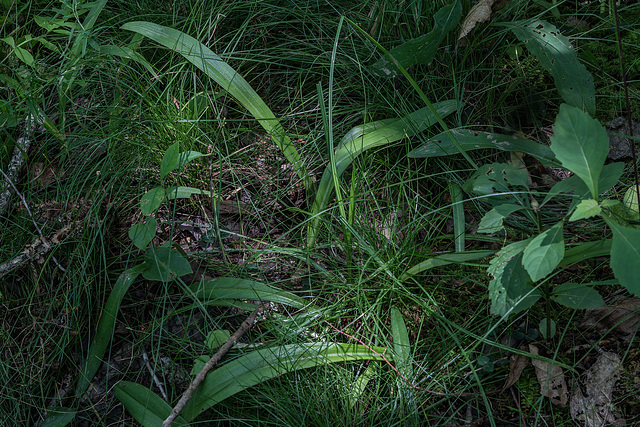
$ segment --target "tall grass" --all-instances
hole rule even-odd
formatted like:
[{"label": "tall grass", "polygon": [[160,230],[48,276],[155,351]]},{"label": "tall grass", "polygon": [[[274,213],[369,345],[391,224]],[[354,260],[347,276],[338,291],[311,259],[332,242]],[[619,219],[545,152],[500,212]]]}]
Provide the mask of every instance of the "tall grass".
[{"label": "tall grass", "polygon": [[[47,31],[36,24],[34,16],[63,17],[46,2],[1,6],[7,15],[0,37],[41,36],[58,48],[58,53],[37,42],[31,47],[37,65],[26,66],[3,44],[0,62],[0,114],[24,118],[37,104],[65,136],[63,142],[55,132],[38,131],[19,187],[46,236],[69,224],[71,230],[52,252],[0,278],[0,385],[0,420],[23,425],[37,424],[58,405],[83,408],[78,418],[94,423],[129,422],[130,418],[109,390],[121,378],[159,390],[141,359],[144,348],[157,375],[162,375],[172,404],[186,386],[168,378],[170,372],[188,373],[195,358],[212,353],[203,341],[214,330],[236,328],[243,313],[236,308],[195,305],[184,289],[204,277],[231,276],[261,280],[296,293],[319,307],[317,312],[305,313],[284,309],[258,324],[228,358],[239,358],[253,347],[327,341],[385,347],[396,369],[392,312],[397,309],[406,325],[410,356],[402,372],[378,362],[337,364],[286,374],[232,396],[196,419],[209,424],[284,425],[459,425],[481,419],[519,423],[521,416],[538,422],[561,417],[540,395],[531,373],[514,391],[522,405],[515,409],[508,395],[490,393],[501,388],[508,371],[506,340],[520,327],[530,328],[541,315],[535,311],[508,322],[488,316],[484,260],[441,266],[405,280],[404,272],[435,254],[463,249],[497,249],[508,236],[482,239],[470,232],[486,209],[481,200],[464,200],[465,212],[455,214],[449,183],[462,184],[471,167],[461,156],[426,160],[408,158],[406,154],[443,130],[438,126],[363,152],[332,173],[331,195],[314,210],[315,192],[331,162],[330,151],[352,128],[381,120],[404,117],[426,105],[406,78],[384,79],[367,68],[382,56],[374,41],[388,49],[431,30],[433,13],[445,4],[439,1],[367,1],[363,3],[285,0],[220,2],[192,1],[174,6],[154,0],[136,2],[107,2],[82,49],[74,52],[74,37]],[[518,41],[502,28],[480,25],[466,47],[456,45],[456,35],[451,33],[431,64],[412,67],[408,72],[431,103],[454,99],[464,105],[445,119],[448,127],[467,126],[540,137],[559,101],[535,61],[505,54]],[[194,250],[190,259],[195,274],[173,284],[137,280],[125,296],[102,370],[112,370],[104,392],[90,402],[72,394],[106,300],[120,273],[143,257],[127,239],[128,228],[140,218],[139,197],[159,183],[159,163],[166,149],[177,141],[183,149],[207,154],[170,179],[215,193],[218,200],[238,207],[234,213],[214,212],[210,199],[200,196],[170,204],[161,214],[164,221],[157,243],[179,237],[193,217],[218,226],[217,243]],[[265,128],[221,87],[178,54],[120,28],[131,21],[146,21],[180,30],[203,43],[240,74],[274,114],[299,155],[306,176],[267,138]],[[39,236],[18,202],[0,217],[0,261],[12,259]],[[566,29],[582,42],[609,22],[590,7],[574,11],[566,1],[561,21],[572,14],[595,22],[591,30]],[[513,1],[495,15],[502,20],[552,15],[531,2]],[[2,168],[21,129],[0,122]],[[104,45],[130,46],[147,62],[128,59],[95,48]],[[476,358],[488,354],[496,360],[495,371],[478,369]],[[58,90],[61,76],[73,71],[77,77],[65,92]],[[37,162],[56,175],[51,181],[36,177]],[[495,153],[474,153],[474,162],[494,161]],[[454,239],[459,229],[466,230],[466,248]],[[84,22],[85,16],[69,15],[68,22]],[[311,246],[307,234],[310,228],[318,231]],[[362,31],[344,21],[338,31],[341,16],[357,24]],[[630,23],[630,32],[637,34],[637,24]],[[161,367],[168,359],[173,371]]]}]

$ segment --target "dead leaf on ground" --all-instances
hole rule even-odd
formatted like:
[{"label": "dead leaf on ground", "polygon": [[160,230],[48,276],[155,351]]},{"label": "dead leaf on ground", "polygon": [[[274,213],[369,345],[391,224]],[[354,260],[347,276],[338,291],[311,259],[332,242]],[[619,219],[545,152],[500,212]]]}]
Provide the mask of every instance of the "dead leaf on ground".
[{"label": "dead leaf on ground", "polygon": [[580,389],[576,386],[571,396],[570,409],[571,416],[574,421],[586,427],[603,427],[610,424],[621,425],[625,423],[623,419],[616,419],[613,409],[612,400],[613,389],[622,372],[622,365],[620,357],[616,353],[606,352],[600,354],[594,365],[583,374],[585,393],[584,397]]},{"label": "dead leaf on ground", "polygon": [[624,298],[604,307],[587,310],[583,319],[578,326],[582,330],[595,329],[598,334],[602,335],[614,333],[621,336],[627,343],[633,337],[637,330],[640,319],[640,298],[635,297],[633,298]]},{"label": "dead leaf on ground", "polygon": [[[565,406],[568,402],[569,393],[563,371],[559,366],[543,361],[532,358],[531,361],[535,369],[536,377],[540,385],[542,395],[549,398],[552,403],[556,405]],[[534,355],[539,355],[539,350],[534,344],[529,344],[529,351]]]},{"label": "dead leaf on ground", "polygon": [[519,379],[524,369],[528,366],[530,359],[529,357],[519,354],[514,354],[510,356],[510,366],[508,378],[502,390],[506,390],[515,384]]},{"label": "dead leaf on ground", "polygon": [[460,46],[465,46],[467,42],[466,38],[478,23],[486,22],[491,18],[492,8],[494,0],[481,0],[469,11],[462,24],[458,39]]}]

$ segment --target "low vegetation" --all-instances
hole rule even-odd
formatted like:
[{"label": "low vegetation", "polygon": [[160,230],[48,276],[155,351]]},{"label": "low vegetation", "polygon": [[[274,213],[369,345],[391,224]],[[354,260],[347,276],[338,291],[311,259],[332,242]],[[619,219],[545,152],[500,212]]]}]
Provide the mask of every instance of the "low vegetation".
[{"label": "low vegetation", "polygon": [[637,166],[634,142],[638,139],[640,7],[636,2],[487,0],[369,1],[264,0],[165,2],[39,2],[0,2],[0,170],[0,335],[0,420],[17,425],[230,425],[579,425],[636,424],[639,415],[637,330],[640,287],[640,243]]}]

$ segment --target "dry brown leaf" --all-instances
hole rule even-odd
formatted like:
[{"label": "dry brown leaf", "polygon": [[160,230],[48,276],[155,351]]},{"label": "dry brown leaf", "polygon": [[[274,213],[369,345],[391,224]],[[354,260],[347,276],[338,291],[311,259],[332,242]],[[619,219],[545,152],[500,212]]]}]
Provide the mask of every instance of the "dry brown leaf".
[{"label": "dry brown leaf", "polygon": [[578,326],[581,330],[587,330],[593,328],[601,335],[614,333],[620,335],[627,341],[631,339],[638,329],[638,323],[640,320],[640,298],[634,297],[632,298],[620,299],[613,304],[598,308],[587,310],[583,319]]},{"label": "dry brown leaf", "polygon": [[530,359],[529,357],[519,354],[513,354],[510,358],[510,366],[508,378],[502,390],[506,390],[512,386],[517,382],[521,375],[524,369],[528,366]]},{"label": "dry brown leaf", "polygon": [[494,0],[481,0],[469,11],[462,24],[458,39],[461,45],[465,45],[467,36],[468,36],[478,23],[486,22],[491,18],[492,8]]},{"label": "dry brown leaf", "polygon": [[[532,358],[531,361],[535,369],[536,376],[541,388],[541,395],[549,398],[552,403],[556,405],[565,406],[568,402],[569,393],[563,371],[559,366],[550,364],[550,363]],[[529,344],[529,351],[534,355],[539,355],[539,350],[534,344]]]},{"label": "dry brown leaf", "polygon": [[586,393],[583,397],[580,387],[576,387],[571,397],[570,412],[572,418],[575,422],[588,427],[603,427],[611,424],[624,425],[624,421],[616,418],[613,411],[612,396],[614,387],[622,372],[622,366],[620,357],[616,353],[602,352],[592,367],[583,374]]}]

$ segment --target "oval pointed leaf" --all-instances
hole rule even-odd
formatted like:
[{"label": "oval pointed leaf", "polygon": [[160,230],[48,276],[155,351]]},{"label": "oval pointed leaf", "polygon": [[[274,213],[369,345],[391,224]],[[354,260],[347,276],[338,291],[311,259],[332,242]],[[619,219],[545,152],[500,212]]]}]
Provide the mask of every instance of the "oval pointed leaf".
[{"label": "oval pointed leaf", "polygon": [[534,282],[539,280],[550,274],[559,264],[564,257],[565,245],[563,231],[563,222],[561,221],[533,239],[525,249],[523,253],[523,265]]},{"label": "oval pointed leaf", "polygon": [[163,202],[165,199],[165,189],[160,186],[152,189],[147,192],[142,196],[140,204],[141,211],[143,215],[148,216],[155,212]]},{"label": "oval pointed leaf", "polygon": [[135,246],[142,250],[144,250],[147,246],[153,239],[155,237],[156,233],[157,222],[153,216],[147,218],[146,223],[141,223],[133,224],[129,232],[129,237],[133,242]]},{"label": "oval pointed leaf", "polygon": [[178,166],[179,144],[180,143],[176,142],[169,147],[166,151],[161,162],[160,169],[160,175],[161,179],[163,178],[174,169]]},{"label": "oval pointed leaf", "polygon": [[583,284],[569,283],[565,283],[554,288],[551,299],[560,304],[573,309],[589,309],[601,307],[605,305],[605,303],[600,294],[592,288]]},{"label": "oval pointed leaf", "polygon": [[585,183],[591,192],[592,198],[597,199],[599,194],[598,189],[599,178],[605,162],[609,148],[609,139],[603,126],[596,120],[580,109],[566,104],[562,104],[553,128],[554,134],[551,138],[551,149],[563,166],[580,177]]},{"label": "oval pointed leaf", "polygon": [[608,217],[604,217],[607,223],[613,232],[613,239],[611,251],[611,259],[610,264],[615,276],[626,289],[635,295],[640,295],[640,230],[621,226]]},{"label": "oval pointed leaf", "polygon": [[578,220],[592,217],[601,214],[602,210],[597,201],[593,199],[587,199],[579,202],[569,220],[570,221],[574,221]]}]

